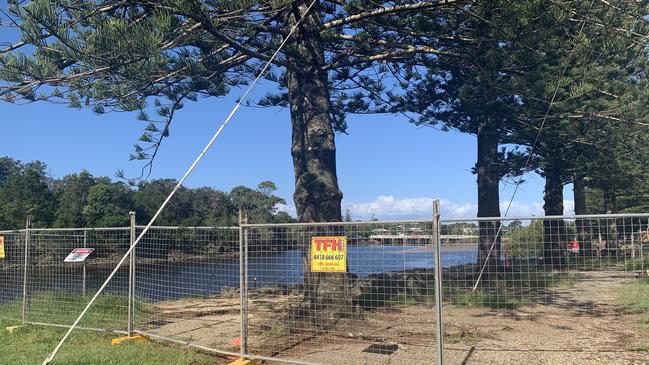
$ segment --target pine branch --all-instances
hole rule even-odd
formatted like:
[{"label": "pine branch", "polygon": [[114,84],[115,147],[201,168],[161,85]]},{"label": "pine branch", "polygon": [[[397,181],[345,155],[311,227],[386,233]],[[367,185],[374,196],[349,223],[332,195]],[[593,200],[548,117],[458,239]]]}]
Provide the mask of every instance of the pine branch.
[{"label": "pine branch", "polygon": [[[1,50],[0,49],[0,54],[9,52],[24,46],[28,44],[28,43],[22,41],[11,45]],[[47,36],[49,36],[48,34]]]},{"label": "pine branch", "polygon": [[323,28],[327,29],[344,25],[366,19],[386,15],[424,10],[438,7],[448,5],[459,2],[463,2],[460,0],[442,0],[435,2],[421,2],[414,4],[397,5],[389,7],[384,7],[361,13],[351,15],[341,19],[337,19],[323,24]]},{"label": "pine branch", "polygon": [[327,65],[322,68],[325,70],[331,70],[339,68],[348,67],[373,62],[385,60],[395,60],[418,54],[426,54],[441,55],[461,58],[461,55],[438,50],[431,47],[423,46],[418,47],[410,46],[403,50],[386,52],[369,56],[360,57],[350,60],[340,61]]},{"label": "pine branch", "polygon": [[567,12],[571,14],[575,17],[575,21],[581,22],[582,21],[598,27],[603,28],[606,30],[612,30],[616,32],[621,34],[629,39],[639,45],[645,45],[649,39],[649,35],[645,34],[642,34],[632,30],[610,25],[603,22],[590,16],[585,15],[567,7],[563,3],[556,1],[551,2],[560,9]]},{"label": "pine branch", "polygon": [[[210,19],[199,19],[201,23],[208,32],[217,39],[229,45],[233,48],[242,53],[250,57],[265,61],[270,61],[271,57],[262,53],[256,51],[248,48],[245,46],[227,36],[220,30],[215,28],[212,23]],[[291,64],[276,58],[271,62],[276,65],[285,67],[288,69],[296,70],[296,68]]]}]

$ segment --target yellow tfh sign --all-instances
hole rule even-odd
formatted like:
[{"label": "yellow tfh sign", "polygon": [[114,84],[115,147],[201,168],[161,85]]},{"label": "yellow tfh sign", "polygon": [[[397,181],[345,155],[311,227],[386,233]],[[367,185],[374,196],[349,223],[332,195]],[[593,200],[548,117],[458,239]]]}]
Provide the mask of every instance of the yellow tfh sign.
[{"label": "yellow tfh sign", "polygon": [[0,259],[4,259],[5,258],[4,243],[4,237],[1,237],[0,235]]},{"label": "yellow tfh sign", "polygon": [[347,272],[347,267],[346,259],[347,255],[347,236],[328,236],[326,237],[312,237],[311,248],[311,272]]}]

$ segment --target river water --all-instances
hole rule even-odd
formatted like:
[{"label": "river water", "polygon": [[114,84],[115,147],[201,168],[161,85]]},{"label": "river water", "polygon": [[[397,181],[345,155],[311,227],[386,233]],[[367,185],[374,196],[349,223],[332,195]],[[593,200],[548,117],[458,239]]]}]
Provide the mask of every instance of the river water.
[{"label": "river water", "polygon": [[[239,258],[227,258],[213,261],[189,262],[170,262],[151,264],[138,264],[136,274],[136,293],[139,298],[155,301],[219,294],[224,287],[239,288]],[[420,269],[434,269],[434,261],[432,252],[419,246],[348,246],[348,267],[350,272],[361,279],[373,274]],[[253,254],[249,258],[248,269],[249,288],[254,289],[301,284],[304,276],[301,250],[266,253],[262,256]],[[72,264],[68,266],[44,267],[32,267],[28,274],[28,290],[32,296],[41,293],[51,293],[78,294],[83,291],[83,267],[79,264]],[[0,303],[19,298],[22,294],[22,269],[0,269]],[[88,265],[86,269],[86,292],[90,293],[99,288],[113,268]],[[476,262],[477,252],[472,251],[445,251],[442,255],[442,266],[446,267]],[[128,286],[128,269],[121,269],[106,289],[109,293],[126,293]]]}]

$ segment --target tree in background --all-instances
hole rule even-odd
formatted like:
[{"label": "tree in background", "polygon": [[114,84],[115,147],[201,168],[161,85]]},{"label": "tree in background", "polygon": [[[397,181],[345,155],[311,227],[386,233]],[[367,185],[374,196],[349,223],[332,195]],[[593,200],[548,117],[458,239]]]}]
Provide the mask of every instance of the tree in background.
[{"label": "tree in background", "polygon": [[[37,227],[46,227],[50,225],[53,219],[53,212],[55,205],[54,197],[49,189],[47,176],[45,172],[46,166],[43,162],[36,161],[23,165],[16,161],[9,163],[11,172],[4,178],[4,183],[0,185],[0,227],[15,228],[24,228],[27,215],[32,215],[33,225]],[[3,159],[4,162],[11,159]]]},{"label": "tree in background", "polygon": [[[135,197],[135,203],[137,207],[137,215],[142,222],[147,222],[151,219],[165,199],[177,184],[177,180],[173,179],[155,179],[155,180],[143,182],[138,185],[138,190],[139,194]],[[183,225],[192,215],[192,194],[190,190],[182,186],[178,191],[175,196],[161,213],[157,221],[159,225],[173,225],[173,221]]]},{"label": "tree in background", "polygon": [[90,188],[87,197],[87,204],[83,209],[82,215],[84,219],[90,227],[120,227],[129,225],[128,207],[133,205],[133,193],[128,186],[122,183],[112,183],[106,179],[101,179],[97,183]]},{"label": "tree in background", "polygon": [[21,165],[19,161],[13,159],[7,156],[5,156],[0,158],[0,186],[2,186],[10,176],[19,173],[21,169]]},{"label": "tree in background", "polygon": [[[137,223],[146,224],[177,181],[170,179],[153,180],[134,188],[122,182],[113,182],[109,177],[95,177],[85,170],[80,173],[71,174],[59,180],[45,175],[46,165],[41,162],[23,164],[8,157],[0,157],[0,172],[8,171],[0,184],[0,229],[23,229],[27,215],[33,215],[34,226],[64,228],[122,226],[129,226],[128,211],[136,211]],[[175,226],[235,226],[238,222],[238,208],[243,202],[257,223],[290,223],[296,220],[286,213],[278,211],[278,204],[285,204],[284,200],[274,195],[276,185],[268,180],[258,184],[257,190],[241,186],[234,188],[230,194],[207,187],[193,189],[182,188],[177,204],[171,205],[171,209],[164,214],[159,224]]]},{"label": "tree in background", "polygon": [[[537,48],[544,51],[541,66],[517,76],[520,93],[524,104],[526,127],[518,128],[514,139],[516,143],[534,147],[534,152],[539,159],[539,173],[545,178],[544,209],[546,215],[563,215],[563,186],[575,182],[575,207],[577,213],[585,214],[584,184],[587,176],[597,169],[611,171],[607,175],[613,183],[617,178],[631,182],[631,177],[615,169],[616,164],[611,162],[611,146],[616,146],[624,139],[634,140],[631,124],[645,120],[646,98],[645,73],[647,62],[644,41],[641,34],[647,31],[647,23],[629,14],[646,14],[648,5],[625,1],[622,8],[613,8],[607,3],[576,3],[571,6],[550,2],[555,11],[567,14],[556,36],[566,35],[565,45],[549,43],[544,39]],[[569,236],[562,220],[545,220],[545,260],[554,266],[561,266],[564,256],[562,251]],[[590,241],[581,220],[577,225],[578,234],[583,241]],[[610,31],[602,32],[603,25]]]},{"label": "tree in background", "polygon": [[185,226],[207,226],[226,227],[238,225],[238,219],[234,205],[231,198],[227,193],[210,188],[204,187],[196,189],[191,189],[191,210],[192,216],[184,221]]},{"label": "tree in background", "polygon": [[[513,2],[493,0],[477,2],[454,13],[448,13],[444,23],[454,36],[436,44],[454,57],[413,58],[399,73],[407,93],[393,97],[398,101],[395,112],[412,111],[420,116],[412,121],[419,125],[431,125],[477,135],[478,156],[475,168],[478,186],[478,216],[500,217],[499,185],[503,177],[525,173],[522,168],[528,161],[527,170],[538,169],[546,179],[545,210],[548,215],[563,215],[563,186],[581,169],[574,163],[578,155],[592,152],[578,132],[576,121],[588,119],[611,121],[620,118],[629,108],[620,103],[622,94],[640,96],[636,83],[644,77],[638,73],[637,61],[644,43],[640,42],[642,26],[632,25],[628,14],[645,14],[647,9],[633,2],[625,3],[624,9],[612,7],[608,4],[561,3],[548,0]],[[498,270],[498,222],[482,223],[478,260],[483,264],[487,252],[494,248],[491,262],[486,263],[487,272]],[[550,258],[559,251],[561,231],[548,227],[546,256]],[[503,145],[535,146],[534,155],[528,157],[516,150],[505,150]],[[543,120],[547,122],[537,144],[537,136]],[[647,98],[634,98],[634,105]]]},{"label": "tree in background", "polygon": [[[478,217],[500,217],[500,182],[507,176],[520,175],[526,160],[522,153],[515,149],[505,149],[502,145],[513,144],[512,133],[521,126],[520,115],[524,107],[517,85],[517,75],[537,66],[532,44],[549,26],[557,25],[548,14],[538,11],[538,2],[516,3],[497,1],[480,1],[448,14],[444,19],[445,33],[454,35],[438,42],[436,46],[455,56],[444,57],[414,58],[399,70],[406,92],[393,98],[399,100],[394,111],[406,110],[418,115],[411,120],[416,124],[435,126],[445,130],[451,129],[475,135],[477,144],[477,160],[473,170],[477,178]],[[487,274],[498,272],[500,265],[500,221],[480,221],[480,231],[478,263],[485,266]],[[424,26],[423,33],[428,34]]]},{"label": "tree in background", "polygon": [[[263,181],[258,185],[256,190],[248,188],[244,186],[238,186],[232,189],[230,193],[230,197],[235,208],[243,210],[247,214],[249,223],[273,222],[278,212],[277,208],[279,204],[286,205],[285,199],[273,195],[277,188],[273,182],[267,181]],[[284,215],[280,215],[280,220],[284,220]]]},{"label": "tree in background", "polygon": [[85,170],[78,174],[72,174],[64,177],[62,180],[54,181],[53,188],[53,194],[58,204],[58,206],[54,214],[54,218],[53,227],[87,227],[88,225],[83,216],[83,209],[88,203],[88,196],[92,187],[95,185],[95,178]]}]

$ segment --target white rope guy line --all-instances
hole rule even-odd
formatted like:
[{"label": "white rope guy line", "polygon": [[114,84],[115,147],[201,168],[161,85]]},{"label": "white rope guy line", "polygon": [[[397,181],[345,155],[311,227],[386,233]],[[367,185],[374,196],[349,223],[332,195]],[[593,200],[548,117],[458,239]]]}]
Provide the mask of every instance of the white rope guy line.
[{"label": "white rope guy line", "polygon": [[[524,172],[530,164],[535,149],[540,138],[541,133],[545,125],[551,109],[555,101],[562,82],[569,66],[569,62],[573,54],[577,47],[577,43],[573,43],[573,46],[566,60],[565,64],[545,113],[542,122],[532,145],[523,169]],[[476,290],[482,278],[492,252],[497,242],[502,230],[502,222],[501,222],[482,266],[478,277],[472,289],[472,294]],[[515,186],[515,187],[504,214],[502,218],[506,218],[508,214],[514,199],[522,182],[523,176],[521,175]],[[581,35],[586,24],[586,20],[584,20],[576,37],[577,40]],[[591,10],[595,0],[590,3],[589,11]]]},{"label": "white rope guy line", "polygon": [[190,166],[171,192],[164,201],[150,221],[124,255],[114,269],[83,310],[50,355],[43,361],[42,365],[48,365],[53,361],[61,347],[98,297],[103,291],[122,265],[133,251],[137,245],[150,228],[174,195],[209,150],[245,100],[255,85],[266,72],[274,60],[305,17],[318,0],[313,0],[295,24],[254,80],[245,91],[224,121],[198,156]]}]

